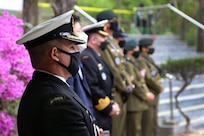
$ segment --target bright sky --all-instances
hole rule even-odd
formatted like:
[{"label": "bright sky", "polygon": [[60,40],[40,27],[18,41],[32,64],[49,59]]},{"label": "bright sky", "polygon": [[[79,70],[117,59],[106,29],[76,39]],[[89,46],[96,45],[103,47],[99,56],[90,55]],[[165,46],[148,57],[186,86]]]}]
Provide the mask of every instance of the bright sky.
[{"label": "bright sky", "polygon": [[23,0],[0,0],[0,9],[3,10],[11,10],[18,11],[22,11],[23,5]]}]

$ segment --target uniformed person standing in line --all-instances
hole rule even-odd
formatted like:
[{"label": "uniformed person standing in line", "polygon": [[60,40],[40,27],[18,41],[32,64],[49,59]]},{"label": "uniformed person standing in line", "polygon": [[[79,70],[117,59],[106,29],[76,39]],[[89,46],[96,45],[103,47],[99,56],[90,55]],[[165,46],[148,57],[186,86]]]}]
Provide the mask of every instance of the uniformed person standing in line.
[{"label": "uniformed person standing in line", "polygon": [[[81,99],[84,104],[89,110],[92,115],[94,122],[95,120],[95,108],[93,107],[92,94],[90,90],[89,86],[87,82],[86,77],[84,73],[83,64],[82,66],[81,60],[79,64],[79,69],[76,75],[74,76],[69,77],[67,81],[69,84]],[[73,15],[74,25],[74,29],[73,27],[74,34],[84,40],[86,43],[78,45],[80,52],[87,48],[87,43],[88,35],[84,33],[81,27],[80,21],[80,17],[76,15]]]},{"label": "uniformed person standing in line", "polygon": [[149,109],[145,112],[144,117],[144,121],[143,119],[144,126],[146,126],[143,132],[143,135],[146,136],[157,136],[157,131],[158,127],[157,120],[158,108],[159,94],[163,91],[163,87],[160,74],[159,71],[160,71],[154,61],[150,56],[150,55],[154,53],[153,40],[150,38],[143,38],[139,40],[140,53],[139,60],[140,65],[146,70],[145,79],[147,85],[149,89],[155,96],[155,97],[154,101],[148,103],[149,105]]},{"label": "uniformed person standing in line", "polygon": [[121,53],[123,56],[123,49],[125,45],[126,40],[124,39],[128,37],[128,34],[125,33],[122,29],[123,28],[118,27],[117,31],[113,33],[113,38],[115,39],[119,46],[122,52]]},{"label": "uniformed person standing in line", "polygon": [[125,69],[124,62],[125,61],[123,57],[120,53],[119,51],[119,47],[115,40],[112,36],[115,31],[117,31],[118,25],[118,23],[116,19],[116,14],[111,10],[105,10],[99,13],[98,13],[96,17],[97,21],[100,21],[106,19],[108,20],[104,28],[104,31],[108,33],[108,35],[107,39],[109,43],[109,44],[106,49],[102,51],[102,56],[111,68],[115,77],[115,90],[114,97],[115,101],[117,101],[120,107],[121,111],[120,115],[119,116],[115,116],[111,119],[113,119],[112,136],[126,136],[126,129],[125,131],[126,125],[125,123],[126,119],[126,109],[125,105],[127,98],[127,94],[133,91],[133,85]]},{"label": "uniformed person standing in line", "polygon": [[154,97],[155,96],[151,93],[146,85],[144,78],[145,74],[145,71],[141,68],[136,60],[138,58],[139,54],[139,49],[138,42],[134,39],[127,39],[124,48],[124,52],[126,60],[130,63],[130,64],[126,66],[126,68],[129,73],[129,74],[134,76],[133,82],[135,86],[133,93],[130,94],[128,99],[127,102],[127,136],[143,136],[142,133],[143,128],[147,126],[142,126],[142,122],[143,116],[144,111],[148,109],[148,105],[147,102],[149,102],[153,101]]},{"label": "uniformed person standing in line", "polygon": [[106,39],[107,33],[103,31],[103,28],[107,20],[104,21],[98,22],[98,23],[86,26],[82,28],[84,31],[88,36],[88,40],[87,44],[88,46],[81,54],[81,59],[83,64],[86,77],[93,96],[93,102],[95,109],[99,112],[95,112],[96,122],[98,126],[104,130],[104,132],[110,131],[108,132],[111,133],[112,123],[111,117],[115,115],[119,115],[120,111],[120,109],[117,103],[113,99],[111,95],[114,84],[114,77],[111,70],[101,56],[101,51],[107,47],[107,43]]},{"label": "uniformed person standing in line", "polygon": [[32,65],[35,69],[33,76],[27,86],[20,103],[18,111],[17,124],[19,136],[68,136],[72,135],[77,136],[98,136],[96,131],[94,131],[94,126],[90,113],[76,93],[74,92],[66,82],[67,78],[77,73],[79,64],[80,56],[78,44],[84,44],[83,40],[73,34],[73,23],[71,18],[74,11],[70,11],[63,14],[36,26],[20,38],[17,42],[17,44],[24,44],[28,51],[31,59]]}]

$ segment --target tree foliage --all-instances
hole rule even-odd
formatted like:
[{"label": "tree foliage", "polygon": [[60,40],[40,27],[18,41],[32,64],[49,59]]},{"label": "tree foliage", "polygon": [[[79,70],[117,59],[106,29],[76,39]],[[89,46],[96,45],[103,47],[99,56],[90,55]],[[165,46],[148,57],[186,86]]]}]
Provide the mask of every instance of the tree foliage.
[{"label": "tree foliage", "polygon": [[[193,0],[136,0],[138,1],[130,0],[118,0],[114,1],[102,0],[98,0],[97,2],[93,0],[85,0],[87,1],[81,0],[77,0],[77,5],[82,6],[86,6],[99,8],[116,9],[124,9],[131,10],[135,7],[138,8],[140,3],[142,3],[146,6],[152,6],[161,5],[165,4],[170,3],[177,7],[177,8],[191,17],[199,21],[199,15],[203,12],[199,12],[199,6],[202,1],[203,0],[200,0],[201,2]],[[154,26],[154,32],[158,32],[161,28],[165,28],[161,31],[166,34],[166,31],[170,31],[170,32],[180,36],[181,38],[182,39],[187,41],[189,45],[194,46],[198,46],[198,47],[203,46],[197,43],[198,29],[198,27],[194,25],[169,9],[170,12],[165,14],[164,12],[164,16],[160,16],[166,20],[167,21],[158,21],[156,26]],[[134,19],[134,15],[124,15],[120,14],[120,20],[122,20],[121,24],[125,29],[128,34],[131,30],[130,27],[130,23],[133,23]],[[91,16],[95,17],[95,16],[98,11],[94,12],[88,12]],[[163,13],[163,10],[162,12],[157,10],[156,9],[154,13],[159,14],[159,12]],[[171,18],[168,18],[168,14],[171,13]],[[203,48],[199,48],[199,52],[203,50]],[[203,39],[204,39],[204,38],[199,38],[199,41]],[[171,25],[169,26],[166,25]]]}]

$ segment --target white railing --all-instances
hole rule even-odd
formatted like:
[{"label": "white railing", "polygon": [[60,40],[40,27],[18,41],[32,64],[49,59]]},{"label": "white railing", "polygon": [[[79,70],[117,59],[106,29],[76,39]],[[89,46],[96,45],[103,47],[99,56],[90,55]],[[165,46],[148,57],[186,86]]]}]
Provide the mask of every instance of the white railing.
[{"label": "white railing", "polygon": [[151,6],[139,8],[137,8],[138,10],[142,9],[143,10],[150,10],[159,9],[168,8],[173,11],[177,14],[184,18],[198,27],[203,30],[204,30],[204,25],[200,23],[194,19],[183,12],[175,7],[168,3],[168,4],[161,5]]},{"label": "white railing", "polygon": [[79,7],[76,5],[72,8],[77,11],[89,20],[93,23],[96,23],[98,21],[96,19],[91,16]]},{"label": "white railing", "polygon": [[204,30],[204,25],[200,23],[194,19],[184,13],[176,8],[170,4],[167,4],[167,7],[176,13],[184,18],[198,27],[203,30]]}]

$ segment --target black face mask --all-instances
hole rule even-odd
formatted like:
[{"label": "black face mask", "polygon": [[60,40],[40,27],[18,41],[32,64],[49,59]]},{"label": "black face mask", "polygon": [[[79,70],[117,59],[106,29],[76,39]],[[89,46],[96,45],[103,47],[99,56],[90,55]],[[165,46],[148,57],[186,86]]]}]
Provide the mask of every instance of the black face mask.
[{"label": "black face mask", "polygon": [[148,54],[153,54],[155,50],[154,48],[149,48]]},{"label": "black face mask", "polygon": [[125,45],[125,40],[120,40],[122,41],[118,41],[120,42],[118,43],[121,48],[123,48]]},{"label": "black face mask", "polygon": [[75,76],[79,69],[80,55],[80,53],[79,52],[71,53],[65,51],[59,48],[57,48],[59,51],[63,53],[71,56],[71,61],[69,66],[68,67],[66,66],[60,62],[58,62],[58,64],[65,68],[67,70],[73,75],[71,76]]},{"label": "black face mask", "polygon": [[101,42],[100,47],[102,51],[103,49],[103,51],[108,47],[106,46],[110,43],[107,41],[103,41],[105,42]]},{"label": "black face mask", "polygon": [[138,58],[140,53],[140,51],[135,51],[131,54],[136,58]]},{"label": "black face mask", "polygon": [[114,31],[115,33],[117,30],[118,26],[118,22],[116,21],[112,22],[110,24],[110,29]]}]

